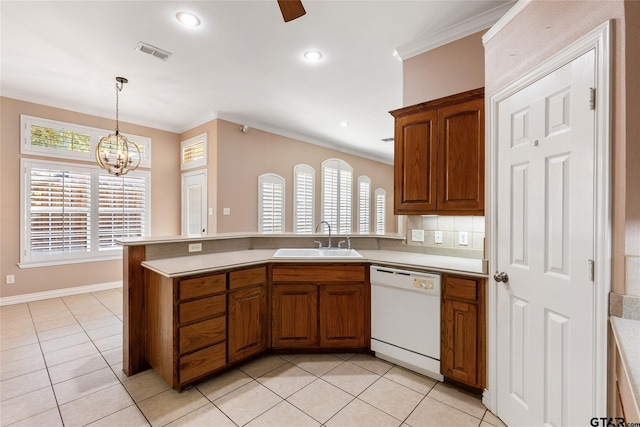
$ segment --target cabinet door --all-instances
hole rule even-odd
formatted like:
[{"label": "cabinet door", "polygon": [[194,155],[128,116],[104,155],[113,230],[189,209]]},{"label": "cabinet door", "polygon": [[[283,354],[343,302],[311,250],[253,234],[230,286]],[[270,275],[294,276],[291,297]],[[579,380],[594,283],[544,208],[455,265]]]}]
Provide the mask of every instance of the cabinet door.
[{"label": "cabinet door", "polygon": [[228,358],[230,363],[261,352],[266,348],[267,340],[267,302],[265,285],[230,292],[228,298],[228,314],[229,318],[228,335]]},{"label": "cabinet door", "polygon": [[319,298],[320,304],[320,346],[325,347],[365,347],[365,299],[364,284],[345,284],[343,285],[321,285]]},{"label": "cabinet door", "polygon": [[480,387],[478,367],[478,312],[477,305],[465,302],[445,299],[443,305],[441,371],[443,375],[450,378],[474,387]]},{"label": "cabinet door", "polygon": [[310,346],[317,346],[318,340],[317,285],[305,284],[277,284],[272,287],[273,296],[272,313],[272,348],[294,348]]},{"label": "cabinet door", "polygon": [[480,98],[441,108],[438,112],[438,137],[437,210],[442,211],[457,211],[482,214],[484,209],[484,167],[485,161],[484,138],[484,99]]},{"label": "cabinet door", "polygon": [[396,119],[395,124],[394,177],[394,214],[409,214],[436,210],[436,179],[435,175],[437,160],[436,140],[437,136],[437,110],[427,110],[413,113]]}]

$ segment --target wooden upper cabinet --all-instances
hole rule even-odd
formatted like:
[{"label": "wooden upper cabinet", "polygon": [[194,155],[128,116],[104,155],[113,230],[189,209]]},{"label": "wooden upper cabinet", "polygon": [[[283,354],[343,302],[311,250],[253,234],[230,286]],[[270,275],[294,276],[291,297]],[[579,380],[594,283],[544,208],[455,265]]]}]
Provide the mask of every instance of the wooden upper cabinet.
[{"label": "wooden upper cabinet", "polygon": [[414,114],[397,118],[395,126],[395,167],[394,171],[395,203],[396,211],[417,210],[432,211],[436,209],[436,182],[435,175],[437,155],[436,149],[437,127],[437,110],[418,112]]},{"label": "wooden upper cabinet", "polygon": [[483,88],[392,111],[395,121],[394,179],[394,214],[429,214],[484,215],[484,89]]}]

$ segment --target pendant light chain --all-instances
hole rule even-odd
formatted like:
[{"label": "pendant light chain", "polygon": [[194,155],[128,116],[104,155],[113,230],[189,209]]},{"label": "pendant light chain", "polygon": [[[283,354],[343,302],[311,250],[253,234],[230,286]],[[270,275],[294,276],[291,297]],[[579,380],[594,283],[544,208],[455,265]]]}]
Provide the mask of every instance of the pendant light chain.
[{"label": "pendant light chain", "polygon": [[128,172],[137,168],[140,162],[140,150],[136,143],[130,141],[124,136],[119,134],[119,92],[122,91],[124,84],[129,82],[125,77],[116,77],[116,126],[115,133],[102,138],[99,142],[96,148],[96,159],[98,164],[109,173],[116,176],[123,176]]}]

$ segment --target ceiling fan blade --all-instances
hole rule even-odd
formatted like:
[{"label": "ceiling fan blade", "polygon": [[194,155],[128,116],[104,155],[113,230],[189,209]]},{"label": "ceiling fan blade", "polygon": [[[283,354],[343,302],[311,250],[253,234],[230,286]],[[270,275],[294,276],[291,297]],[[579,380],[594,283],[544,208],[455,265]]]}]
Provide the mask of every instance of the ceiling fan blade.
[{"label": "ceiling fan blade", "polygon": [[277,0],[283,17],[285,22],[288,22],[298,18],[306,14],[306,12],[300,0]]}]

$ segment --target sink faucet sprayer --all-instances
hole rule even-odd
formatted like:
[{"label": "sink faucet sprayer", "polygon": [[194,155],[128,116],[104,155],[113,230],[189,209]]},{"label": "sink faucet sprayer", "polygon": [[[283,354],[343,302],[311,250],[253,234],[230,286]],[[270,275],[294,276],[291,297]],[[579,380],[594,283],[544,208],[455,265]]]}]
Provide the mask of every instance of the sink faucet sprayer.
[{"label": "sink faucet sprayer", "polygon": [[[321,224],[326,224],[328,228],[329,231],[328,244],[327,248],[331,248],[332,247],[331,236],[331,228],[330,224],[326,221],[320,221],[316,226],[315,232],[317,233],[319,228]],[[322,243],[318,241],[314,241],[314,243],[318,243],[320,248],[322,248]]]}]

